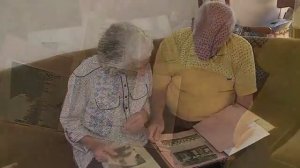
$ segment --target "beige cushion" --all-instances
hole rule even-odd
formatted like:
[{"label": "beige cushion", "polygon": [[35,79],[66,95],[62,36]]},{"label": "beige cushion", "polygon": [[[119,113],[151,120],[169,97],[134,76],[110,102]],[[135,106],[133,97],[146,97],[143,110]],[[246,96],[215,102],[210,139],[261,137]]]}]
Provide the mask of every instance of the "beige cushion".
[{"label": "beige cushion", "polygon": [[71,168],[75,167],[74,163],[73,158],[71,147],[66,140],[64,135],[62,132],[58,132],[54,130],[35,126],[27,126],[9,123],[0,121],[0,167],[2,167],[13,163],[17,163],[19,168]]},{"label": "beige cushion", "polygon": [[282,163],[291,166],[289,167],[293,167],[297,168],[300,167],[300,130],[298,130],[298,131],[293,137],[289,139],[287,143],[286,143],[275,151],[272,155],[272,158]]}]

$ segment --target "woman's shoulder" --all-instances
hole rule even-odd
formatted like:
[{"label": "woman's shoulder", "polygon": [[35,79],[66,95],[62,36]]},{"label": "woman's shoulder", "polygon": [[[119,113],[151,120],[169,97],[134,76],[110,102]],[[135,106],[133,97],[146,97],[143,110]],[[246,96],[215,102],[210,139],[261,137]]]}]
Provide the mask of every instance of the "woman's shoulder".
[{"label": "woman's shoulder", "polygon": [[174,35],[188,35],[192,34],[192,29],[189,27],[185,27],[187,28],[182,28],[177,30],[172,33]]},{"label": "woman's shoulder", "polygon": [[227,44],[231,59],[236,63],[238,64],[245,61],[245,60],[249,60],[253,59],[254,55],[253,54],[252,46],[251,45],[246,39],[241,36],[234,34],[233,34],[230,39],[230,41],[228,45]]},{"label": "woman's shoulder", "polygon": [[250,47],[251,49],[251,44],[244,38],[241,36],[236,34],[232,34],[230,38],[229,43],[230,44],[233,46],[241,48],[248,48]]},{"label": "woman's shoulder", "polygon": [[175,42],[184,40],[189,38],[192,34],[191,28],[183,28],[178,30],[177,30],[173,32],[168,36],[164,38],[163,42],[166,43],[170,42],[171,41],[175,41]]},{"label": "woman's shoulder", "polygon": [[[191,28],[184,28],[180,29],[171,33],[171,35],[167,37],[163,40],[162,46],[164,46],[170,49],[172,48],[176,48],[177,51],[181,51],[183,47],[187,45],[185,44],[190,44],[192,43],[192,32]],[[191,45],[188,45],[189,46]]]},{"label": "woman's shoulder", "polygon": [[172,36],[176,41],[180,41],[189,39],[191,37],[192,33],[192,31],[190,27],[186,28],[183,28],[176,31],[171,34],[171,38]]},{"label": "woman's shoulder", "polygon": [[88,58],[82,61],[82,62],[73,72],[73,74],[77,77],[84,77],[89,75],[93,72],[97,70],[101,70],[101,65],[100,65],[98,60],[97,55],[95,55],[93,56]]},{"label": "woman's shoulder", "polygon": [[237,59],[243,57],[248,57],[250,52],[252,53],[252,47],[250,43],[244,38],[243,37],[236,34],[232,34],[226,46],[227,46],[227,50],[228,50],[230,54],[233,59]]}]

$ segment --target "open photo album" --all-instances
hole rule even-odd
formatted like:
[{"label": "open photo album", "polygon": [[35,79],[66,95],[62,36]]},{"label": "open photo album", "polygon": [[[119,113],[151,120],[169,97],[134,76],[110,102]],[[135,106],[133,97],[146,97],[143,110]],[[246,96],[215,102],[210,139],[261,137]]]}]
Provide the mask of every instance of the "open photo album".
[{"label": "open photo album", "polygon": [[176,168],[187,168],[200,167],[218,162],[224,162],[228,157],[249,146],[269,135],[269,131],[273,129],[274,126],[243,107],[238,105],[233,105],[224,109],[210,117],[201,121],[190,130],[171,134],[163,134],[160,140],[155,145],[160,153],[161,155],[170,166]]},{"label": "open photo album", "polygon": [[[160,140],[155,143],[152,143],[150,148],[154,147],[156,154],[152,152],[149,153],[149,146],[144,146],[126,145],[120,146],[115,149],[118,155],[109,159],[108,162],[103,165],[106,168],[159,168],[162,160],[169,168],[192,168],[209,166],[218,163],[222,164],[232,155],[238,152],[271,134],[268,132],[275,128],[273,125],[241,106],[237,105],[232,105],[209,117],[194,125],[192,129],[180,132],[167,134],[162,134]],[[159,155],[160,161],[152,157],[155,155]]]}]

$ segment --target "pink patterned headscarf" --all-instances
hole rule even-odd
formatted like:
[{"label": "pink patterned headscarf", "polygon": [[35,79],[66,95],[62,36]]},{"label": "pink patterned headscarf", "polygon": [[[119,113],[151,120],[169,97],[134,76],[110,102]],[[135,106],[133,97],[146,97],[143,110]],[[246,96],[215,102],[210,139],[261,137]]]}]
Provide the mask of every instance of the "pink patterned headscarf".
[{"label": "pink patterned headscarf", "polygon": [[211,58],[217,54],[217,53],[229,38],[234,29],[235,21],[234,15],[232,10],[229,6],[224,3],[216,1],[210,1],[212,2],[207,2],[202,5],[199,9],[198,16],[199,17],[195,19],[195,23],[193,29],[193,38],[196,52],[199,58],[203,60],[207,60]]}]

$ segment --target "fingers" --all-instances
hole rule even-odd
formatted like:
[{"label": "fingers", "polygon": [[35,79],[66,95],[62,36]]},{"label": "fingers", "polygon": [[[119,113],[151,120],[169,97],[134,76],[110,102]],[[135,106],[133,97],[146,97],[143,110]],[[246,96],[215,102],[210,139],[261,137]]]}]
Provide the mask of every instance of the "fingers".
[{"label": "fingers", "polygon": [[107,161],[109,157],[107,153],[101,150],[100,150],[96,152],[95,155],[95,159],[99,162],[106,162]]},{"label": "fingers", "polygon": [[150,126],[149,129],[149,140],[152,142],[158,141],[160,139],[162,131],[163,131],[163,128],[157,125],[152,125],[154,126]]},{"label": "fingers", "polygon": [[105,152],[110,156],[117,156],[118,154],[113,148],[109,147],[108,147],[104,149],[104,153]]},{"label": "fingers", "polygon": [[151,142],[155,142],[155,135],[157,130],[157,126],[153,126],[149,127],[149,139]]},{"label": "fingers", "polygon": [[95,151],[94,155],[96,160],[100,162],[104,162],[109,161],[107,160],[111,157],[117,156],[118,154],[111,146],[107,146],[107,147],[102,148]]},{"label": "fingers", "polygon": [[122,131],[130,133],[135,133],[139,131],[145,127],[144,124],[146,123],[146,119],[141,115],[143,114],[139,114],[137,113],[135,114],[129,118],[127,122],[124,125],[124,130]]},{"label": "fingers", "polygon": [[160,140],[161,134],[163,130],[163,128],[161,127],[157,127],[156,131],[154,135],[154,140],[156,141]]},{"label": "fingers", "polygon": [[132,125],[128,127],[123,129],[123,132],[126,133],[131,134],[135,134],[144,130],[145,129],[146,129],[144,125],[145,124],[135,124],[133,125]]},{"label": "fingers", "polygon": [[148,113],[144,110],[141,111],[136,113],[129,117],[129,118],[126,123],[128,125],[133,125],[131,124],[135,123],[139,121],[143,121],[141,122],[146,123],[148,119]]},{"label": "fingers", "polygon": [[145,128],[143,123],[139,122],[135,122],[137,123],[134,123],[125,127],[124,128],[124,132],[126,132],[132,134],[136,133],[143,129],[144,128]]},{"label": "fingers", "polygon": [[133,116],[130,118],[129,119],[125,124],[124,127],[125,129],[129,129],[133,126],[140,122],[139,119],[139,117],[135,116]]},{"label": "fingers", "polygon": [[152,126],[149,126],[148,130],[149,134],[148,132],[149,136],[148,134],[149,137],[149,139],[151,142],[155,142],[154,138],[154,134],[155,134],[157,128],[156,127],[151,125]]}]

